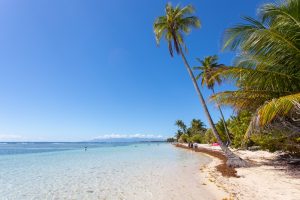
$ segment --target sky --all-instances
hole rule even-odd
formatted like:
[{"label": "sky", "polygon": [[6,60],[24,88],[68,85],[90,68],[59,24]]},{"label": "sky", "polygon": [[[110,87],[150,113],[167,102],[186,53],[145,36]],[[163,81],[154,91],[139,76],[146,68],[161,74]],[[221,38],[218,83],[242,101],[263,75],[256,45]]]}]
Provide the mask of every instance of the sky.
[{"label": "sky", "polygon": [[[207,122],[191,81],[180,57],[170,58],[165,41],[158,47],[155,42],[152,25],[156,17],[164,14],[164,5],[170,1],[158,0],[88,0],[0,0],[0,141],[80,141],[112,135],[170,137],[176,132],[175,120],[181,119],[188,124],[194,117]],[[196,57],[202,58],[205,56],[218,54],[220,63],[231,64],[234,58],[235,52],[221,52],[222,36],[225,29],[241,22],[241,16],[256,16],[258,6],[267,1],[263,0],[190,0],[188,1],[171,1],[175,6],[178,2],[182,5],[192,4],[196,9],[196,14],[201,20],[202,28],[191,32],[185,39],[188,50],[187,58],[192,67],[197,65]],[[213,118],[216,122],[220,117],[215,105],[211,102],[208,106]],[[225,82],[217,91],[234,89],[233,83]],[[226,119],[233,114],[232,109],[224,107]],[[207,100],[212,93],[203,87],[204,96]]]}]

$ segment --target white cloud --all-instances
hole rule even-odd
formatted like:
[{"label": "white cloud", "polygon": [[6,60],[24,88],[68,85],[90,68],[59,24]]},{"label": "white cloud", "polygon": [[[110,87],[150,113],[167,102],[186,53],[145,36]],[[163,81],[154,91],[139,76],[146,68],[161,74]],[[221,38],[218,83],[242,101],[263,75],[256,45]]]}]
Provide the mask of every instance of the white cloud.
[{"label": "white cloud", "polygon": [[0,134],[0,141],[18,141],[26,139],[24,137],[20,135],[10,134]]},{"label": "white cloud", "polygon": [[121,139],[126,138],[124,139],[134,138],[138,138],[155,139],[160,139],[164,137],[160,135],[144,134],[109,134],[107,135],[103,135],[93,138],[96,139]]}]

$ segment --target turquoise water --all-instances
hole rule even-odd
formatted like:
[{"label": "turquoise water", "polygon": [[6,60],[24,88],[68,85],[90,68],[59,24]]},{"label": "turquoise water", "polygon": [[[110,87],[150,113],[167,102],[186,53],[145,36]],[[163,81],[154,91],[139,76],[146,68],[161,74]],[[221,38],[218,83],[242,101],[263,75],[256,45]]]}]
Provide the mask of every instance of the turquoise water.
[{"label": "turquoise water", "polygon": [[[161,143],[104,144],[93,143],[3,143],[0,146],[0,199],[15,199],[19,200],[34,199],[142,199],[199,199],[205,193],[206,199],[214,199],[213,195],[209,194],[202,186],[198,176],[200,165],[210,162],[209,158],[199,154],[177,148],[169,144]],[[83,149],[87,146],[87,152]]]}]

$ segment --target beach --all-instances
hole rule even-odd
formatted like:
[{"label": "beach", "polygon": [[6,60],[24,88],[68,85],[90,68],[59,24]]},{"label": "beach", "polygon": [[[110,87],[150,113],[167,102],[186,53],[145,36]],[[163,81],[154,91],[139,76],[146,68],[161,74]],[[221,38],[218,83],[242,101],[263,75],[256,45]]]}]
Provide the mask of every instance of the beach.
[{"label": "beach", "polygon": [[[286,165],[281,164],[276,160],[280,153],[272,153],[265,151],[256,151],[234,150],[234,152],[244,159],[251,163],[251,167],[245,168],[235,168],[237,177],[223,175],[217,168],[223,161],[214,156],[208,155],[213,161],[204,166],[201,167],[200,171],[201,180],[205,180],[205,184],[217,186],[217,190],[225,191],[228,199],[233,199],[246,200],[251,199],[270,200],[268,199],[277,200],[295,200],[300,199],[300,174],[299,169],[291,169]],[[199,147],[217,153],[221,152],[220,148],[205,144],[198,144]],[[186,148],[186,145],[182,146]]]},{"label": "beach", "polygon": [[290,170],[283,165],[271,165],[279,153],[271,153],[264,151],[250,151],[234,150],[238,155],[252,163],[251,167],[247,168],[228,169],[223,165],[224,159],[219,147],[202,144],[198,144],[197,152],[193,149],[188,149],[185,144],[179,147],[166,143],[148,143],[112,143],[108,144],[94,143],[32,143],[0,144],[0,193],[1,199],[86,199],[145,199],[162,200],[169,199],[178,200],[183,199],[192,200],[197,199],[210,200],[237,199],[241,200],[256,199],[266,200],[271,199],[297,200],[300,196],[300,187],[299,170]]}]

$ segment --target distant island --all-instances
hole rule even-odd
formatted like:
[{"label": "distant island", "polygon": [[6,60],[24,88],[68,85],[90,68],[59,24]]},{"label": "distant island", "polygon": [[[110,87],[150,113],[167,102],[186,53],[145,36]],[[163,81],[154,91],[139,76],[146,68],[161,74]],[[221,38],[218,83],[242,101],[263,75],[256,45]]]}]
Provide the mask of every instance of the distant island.
[{"label": "distant island", "polygon": [[106,135],[104,136],[98,137],[93,139],[87,142],[164,142],[167,140],[164,137],[155,135]]}]

